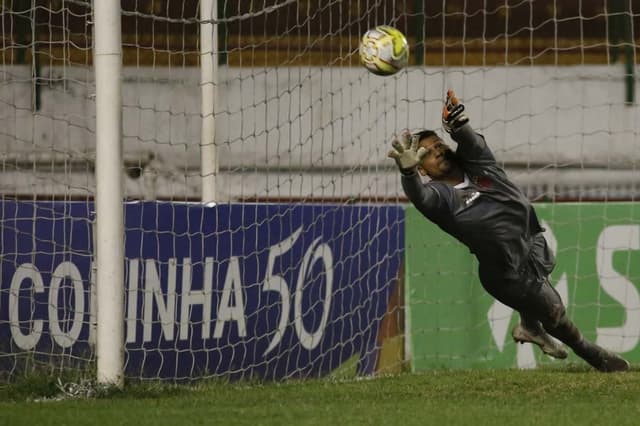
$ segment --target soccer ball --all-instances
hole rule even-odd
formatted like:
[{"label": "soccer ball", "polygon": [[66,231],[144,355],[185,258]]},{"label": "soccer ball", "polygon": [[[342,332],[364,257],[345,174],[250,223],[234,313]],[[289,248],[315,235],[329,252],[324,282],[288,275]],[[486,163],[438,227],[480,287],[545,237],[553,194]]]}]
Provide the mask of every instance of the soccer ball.
[{"label": "soccer ball", "polygon": [[359,48],[360,61],[369,71],[377,75],[386,76],[394,74],[403,68],[408,64],[409,52],[408,44],[404,35],[398,30],[389,26],[381,25],[367,31],[362,37]]}]

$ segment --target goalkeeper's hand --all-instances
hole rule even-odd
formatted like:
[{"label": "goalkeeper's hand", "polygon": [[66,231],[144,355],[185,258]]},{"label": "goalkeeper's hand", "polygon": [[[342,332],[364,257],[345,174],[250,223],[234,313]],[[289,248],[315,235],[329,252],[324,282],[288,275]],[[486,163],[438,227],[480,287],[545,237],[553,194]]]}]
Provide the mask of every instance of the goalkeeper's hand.
[{"label": "goalkeeper's hand", "polygon": [[416,167],[427,153],[427,150],[423,147],[418,148],[419,141],[417,136],[412,136],[410,132],[407,130],[402,132],[400,136],[392,141],[392,145],[393,149],[388,152],[388,157],[394,159],[398,167],[403,174],[409,174],[413,173]]},{"label": "goalkeeper's hand", "polygon": [[442,121],[444,129],[449,133],[454,133],[464,125],[469,122],[469,118],[464,113],[465,107],[458,99],[453,90],[447,90],[447,97],[442,112]]}]

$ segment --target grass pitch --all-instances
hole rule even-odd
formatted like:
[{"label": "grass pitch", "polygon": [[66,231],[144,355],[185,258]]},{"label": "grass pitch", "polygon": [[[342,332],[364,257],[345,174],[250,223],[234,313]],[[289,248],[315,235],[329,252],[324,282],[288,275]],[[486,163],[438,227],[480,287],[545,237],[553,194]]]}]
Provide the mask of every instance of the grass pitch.
[{"label": "grass pitch", "polygon": [[565,369],[517,370],[432,371],[426,373],[340,381],[323,379],[269,383],[235,383],[203,382],[187,386],[152,384],[128,385],[125,391],[112,391],[95,398],[56,399],[57,389],[52,380],[28,381],[0,387],[0,425],[134,425],[138,426],[179,425],[361,425],[541,425],[637,425],[640,418],[640,371],[636,370],[627,373],[605,374],[580,367],[570,367]]}]

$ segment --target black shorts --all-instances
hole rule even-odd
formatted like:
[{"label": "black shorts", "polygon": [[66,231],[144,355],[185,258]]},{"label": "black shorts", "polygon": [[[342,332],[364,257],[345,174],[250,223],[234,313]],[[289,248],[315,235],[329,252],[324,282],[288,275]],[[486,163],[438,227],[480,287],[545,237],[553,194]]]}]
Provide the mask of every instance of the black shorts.
[{"label": "black shorts", "polygon": [[542,234],[537,234],[532,240],[531,248],[528,255],[519,269],[516,277],[507,279],[501,276],[500,272],[480,267],[480,279],[485,290],[499,301],[524,315],[537,319],[547,324],[556,322],[564,313],[564,306],[558,293],[549,283],[548,277],[555,265],[555,259]]}]

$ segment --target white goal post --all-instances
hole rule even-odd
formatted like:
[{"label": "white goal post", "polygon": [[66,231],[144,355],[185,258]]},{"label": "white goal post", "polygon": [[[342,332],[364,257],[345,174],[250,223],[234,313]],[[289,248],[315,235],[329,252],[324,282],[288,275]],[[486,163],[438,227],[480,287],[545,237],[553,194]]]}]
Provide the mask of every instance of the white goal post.
[{"label": "white goal post", "polygon": [[96,237],[95,241],[97,272],[96,294],[97,302],[97,379],[99,383],[121,387],[124,385],[124,330],[123,326],[125,293],[124,280],[124,221],[123,204],[124,198],[122,168],[123,163],[122,146],[122,110],[121,79],[122,57],[120,0],[101,0],[94,3],[94,64],[96,87]]},{"label": "white goal post", "polygon": [[202,202],[213,202],[217,201],[216,192],[216,179],[218,172],[218,162],[216,156],[215,133],[215,111],[218,59],[218,31],[217,18],[218,4],[217,0],[202,0],[200,7],[200,45],[201,97],[202,101],[201,112],[202,117],[201,134],[201,164],[202,186]]}]

